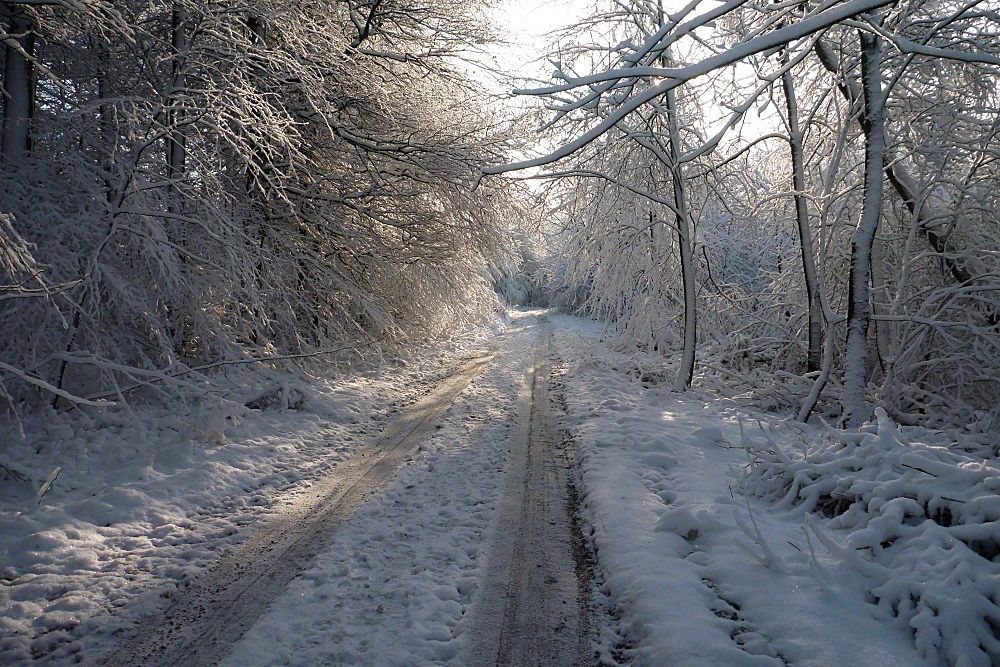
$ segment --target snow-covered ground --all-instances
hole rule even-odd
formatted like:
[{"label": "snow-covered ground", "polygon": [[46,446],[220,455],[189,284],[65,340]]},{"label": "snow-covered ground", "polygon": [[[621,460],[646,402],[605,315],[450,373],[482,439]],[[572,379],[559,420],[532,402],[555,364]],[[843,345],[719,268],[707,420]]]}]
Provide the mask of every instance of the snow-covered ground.
[{"label": "snow-covered ground", "polygon": [[811,537],[816,560],[812,560],[803,517],[786,512],[772,512],[757,499],[750,503],[756,521],[777,562],[768,569],[751,552],[764,556],[738,526],[736,516],[753,531],[745,497],[737,486],[737,473],[747,462],[738,422],[749,417],[729,403],[673,393],[670,382],[644,383],[636,377],[634,360],[595,343],[600,327],[558,317],[556,350],[569,361],[564,390],[573,434],[581,451],[583,512],[592,532],[604,593],[613,616],[620,619],[606,630],[600,653],[605,664],[704,666],[844,665],[881,667],[925,665],[905,631],[877,619],[877,608],[868,603],[864,578],[832,556]]},{"label": "snow-covered ground", "polygon": [[[487,566],[518,402],[537,329],[537,312],[516,312],[505,332],[473,328],[435,350],[416,351],[405,364],[303,385],[310,398],[300,409],[226,416],[221,406],[180,410],[176,404],[92,414],[44,414],[25,425],[26,439],[8,430],[0,454],[11,472],[0,483],[0,664],[21,664],[32,658],[68,665],[81,650],[91,657],[116,627],[130,623],[158,602],[166,584],[195,574],[241,535],[242,526],[261,519],[351,452],[469,353],[492,347],[497,354],[439,421],[439,427],[407,465],[340,530],[331,544],[237,643],[225,667],[322,664],[387,666],[456,664],[471,641],[477,598]],[[596,557],[599,642],[594,663],[642,666],[984,666],[997,659],[990,637],[1000,623],[993,582],[1000,580],[989,549],[1000,477],[987,438],[900,429],[885,419],[852,436],[833,436],[818,425],[797,427],[731,399],[670,391],[669,368],[611,350],[600,341],[600,326],[576,318],[552,315],[553,397],[565,404],[567,430],[578,452],[577,486],[581,516]],[[38,484],[58,465],[63,471],[37,505]],[[963,546],[975,538],[982,554]]]},{"label": "snow-covered ground", "polygon": [[[267,389],[258,376],[246,374],[221,381],[219,390],[201,401],[152,401],[100,411],[41,412],[28,418],[21,428],[10,421],[0,427],[0,627],[0,665],[17,665],[40,659],[54,664],[74,662],[78,656],[92,657],[107,641],[108,633],[132,623],[162,601],[160,596],[216,560],[218,554],[240,539],[247,526],[275,514],[296,495],[371,438],[398,413],[420,398],[462,358],[487,346],[504,326],[477,326],[376,368],[317,379],[301,377],[291,384],[306,396],[298,409],[253,411],[241,406]],[[61,472],[38,502],[35,496],[56,467]]]},{"label": "snow-covered ground", "polygon": [[944,432],[896,425],[883,413],[855,434],[755,411],[753,404],[694,391],[682,396],[670,391],[671,365],[614,352],[598,342],[599,326],[559,317],[555,347],[568,362],[563,387],[572,432],[581,451],[583,513],[590,526],[610,615],[619,620],[606,627],[600,651],[604,664],[659,665],[813,665],[989,667],[1000,663],[1000,565],[994,562],[1000,552],[1000,467],[996,460],[996,436],[970,431]]}]

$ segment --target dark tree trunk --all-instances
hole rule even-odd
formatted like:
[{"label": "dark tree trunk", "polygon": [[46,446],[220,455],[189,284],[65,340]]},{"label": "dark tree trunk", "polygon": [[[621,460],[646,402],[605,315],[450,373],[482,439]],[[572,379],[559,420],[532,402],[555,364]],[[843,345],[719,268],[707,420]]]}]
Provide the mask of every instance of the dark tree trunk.
[{"label": "dark tree trunk", "polygon": [[183,113],[180,108],[179,95],[184,95],[185,83],[183,57],[186,47],[186,23],[184,10],[175,5],[171,18],[171,48],[172,52],[170,98],[168,104],[168,126],[170,130],[167,140],[167,155],[168,177],[172,182],[181,177],[184,171],[185,155],[185,138],[179,126],[183,119]]},{"label": "dark tree trunk", "polygon": [[[34,68],[32,62],[14,46],[7,44],[6,49],[6,63],[3,82],[4,92],[2,141],[0,139],[0,161],[5,164],[11,164],[20,161],[31,150],[31,124],[34,114]],[[22,50],[30,56],[34,55],[33,19],[21,7],[13,7],[11,11],[8,31]]]},{"label": "dark tree trunk", "polygon": [[[790,71],[786,71],[782,78],[789,129],[789,140],[792,163],[794,198],[808,305],[808,339],[807,372],[819,371],[822,365],[823,347],[823,315],[817,269],[813,250],[805,190],[803,139],[804,134],[799,125],[793,78]],[[787,54],[783,57],[783,62],[787,64]]]}]

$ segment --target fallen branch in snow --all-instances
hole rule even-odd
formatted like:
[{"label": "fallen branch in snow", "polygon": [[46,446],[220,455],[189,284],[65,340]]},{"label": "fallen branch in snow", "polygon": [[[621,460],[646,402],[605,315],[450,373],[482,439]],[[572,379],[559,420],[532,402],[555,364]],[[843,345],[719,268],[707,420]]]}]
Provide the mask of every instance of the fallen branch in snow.
[{"label": "fallen branch in snow", "polygon": [[108,405],[107,402],[93,403],[110,396],[120,395],[156,382],[179,383],[194,388],[201,388],[194,384],[181,379],[188,375],[197,374],[220,367],[261,363],[262,364],[284,361],[306,359],[369,347],[385,341],[385,336],[365,343],[348,345],[338,348],[299,354],[218,361],[195,367],[181,367],[175,372],[163,370],[150,370],[130,367],[93,356],[85,356],[62,353],[54,354],[49,358],[74,363],[92,365],[102,370],[121,373],[127,376],[140,376],[146,378],[120,389],[99,393],[77,401],[89,405]]},{"label": "fallen branch in snow", "polygon": [[909,468],[932,476],[933,477],[938,477],[935,474],[914,465],[905,463],[901,461],[900,464],[903,467]]},{"label": "fallen branch in snow", "polygon": [[27,474],[8,462],[0,462],[0,474],[16,481],[27,482],[32,478]]},{"label": "fallen branch in snow", "polygon": [[56,387],[42,379],[30,375],[22,370],[0,361],[0,369],[9,373],[28,383],[53,393],[74,403],[78,404],[102,407],[114,406],[114,403],[106,400],[98,400],[102,397],[86,398],[80,397]]}]

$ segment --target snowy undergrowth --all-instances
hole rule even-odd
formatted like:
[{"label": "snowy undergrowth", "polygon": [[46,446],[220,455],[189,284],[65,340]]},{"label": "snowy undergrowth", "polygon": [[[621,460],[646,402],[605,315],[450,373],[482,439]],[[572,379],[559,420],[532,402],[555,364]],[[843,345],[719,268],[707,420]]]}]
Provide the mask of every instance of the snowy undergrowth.
[{"label": "snowy undergrowth", "polygon": [[[275,394],[275,379],[248,372],[217,378],[209,398],[148,400],[108,409],[59,412],[44,407],[18,422],[0,423],[0,664],[14,665],[42,659],[57,664],[77,657],[84,641],[100,646],[102,634],[124,627],[162,602],[161,596],[214,561],[222,551],[240,540],[254,522],[275,512],[376,433],[393,415],[418,399],[462,357],[485,347],[497,332],[485,326],[472,327],[439,342],[346,374],[280,379],[285,390]],[[275,399],[258,401],[258,411],[243,406],[263,396]],[[56,469],[59,475],[39,494]]]},{"label": "snowy undergrowth", "polygon": [[846,547],[827,546],[871,580],[871,591],[883,616],[911,632],[918,649],[926,658],[958,667],[988,667],[1000,661],[1000,470],[986,436],[969,434],[960,439],[953,434],[897,425],[879,408],[876,419],[855,433],[825,429],[819,437],[804,431],[794,441],[781,444],[768,432],[748,428],[743,442],[753,459],[741,480],[751,494],[775,502],[778,508],[794,509],[801,514],[819,512],[830,518],[825,528],[846,530]]}]

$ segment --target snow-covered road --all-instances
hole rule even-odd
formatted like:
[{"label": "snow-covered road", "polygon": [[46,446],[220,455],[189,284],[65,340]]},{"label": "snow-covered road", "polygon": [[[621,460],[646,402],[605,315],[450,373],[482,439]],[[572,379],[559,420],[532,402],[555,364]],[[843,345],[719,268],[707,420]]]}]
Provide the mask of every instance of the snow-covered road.
[{"label": "snow-covered road", "polygon": [[461,663],[467,665],[515,667],[576,667],[592,664],[592,568],[577,517],[574,471],[571,467],[571,441],[561,438],[558,409],[550,396],[551,372],[550,348],[551,326],[547,317],[539,319],[537,339],[518,412],[519,424],[506,474],[506,482],[490,554],[486,579],[474,606],[474,634]]},{"label": "snow-covered road", "polygon": [[[439,421],[437,432],[420,444],[420,455],[367,503],[337,535],[330,546],[237,644],[223,666],[348,664],[369,665],[434,665],[455,662],[482,665],[579,665],[582,660],[551,662],[549,652],[537,652],[535,661],[507,660],[513,631],[516,644],[529,643],[523,629],[529,626],[540,639],[529,644],[545,648],[549,639],[568,637],[559,648],[574,643],[589,655],[589,643],[575,586],[567,593],[564,572],[576,583],[576,571],[564,502],[566,474],[531,484],[535,503],[547,502],[548,508],[524,511],[526,480],[537,467],[528,463],[529,453],[549,443],[539,441],[539,422],[547,421],[544,387],[533,392],[533,377],[546,384],[545,351],[535,352],[543,333],[537,314],[521,314],[496,346],[497,353]],[[531,571],[530,587],[507,585],[528,567]],[[549,520],[561,517],[566,537],[552,545],[560,536]],[[557,592],[568,594],[572,613],[568,615]],[[530,540],[537,553],[527,552],[522,533]],[[530,530],[521,531],[524,514],[529,514]],[[539,539],[539,520],[544,520],[545,535]],[[575,626],[566,633],[568,619]]]},{"label": "snow-covered road", "polygon": [[437,419],[491,359],[491,354],[481,354],[464,362],[427,395],[389,425],[369,446],[363,446],[328,474],[313,481],[307,493],[300,495],[202,574],[172,596],[170,607],[141,622],[131,634],[118,639],[119,647],[109,655],[100,655],[94,663],[107,667],[145,667],[183,665],[187,667],[210,667],[230,653],[234,640],[243,634],[264,610],[311,561],[325,547],[331,535],[361,507],[371,495],[381,489],[430,434]]},{"label": "snow-covered road", "polygon": [[[7,481],[0,497],[0,664],[106,664],[110,654],[146,664],[178,664],[169,651],[189,644],[184,667],[215,662],[225,667],[344,665],[390,666],[563,664],[693,667],[782,665],[883,667],[936,665],[918,654],[908,630],[872,602],[872,584],[859,569],[819,544],[804,512],[747,497],[738,480],[748,461],[739,430],[773,422],[782,447],[795,447],[794,430],[731,400],[670,391],[667,366],[653,373],[601,343],[599,324],[539,311],[518,311],[503,332],[474,329],[369,376],[355,374],[301,388],[311,397],[297,410],[263,412],[207,438],[185,426],[184,418],[202,424],[209,409],[177,416],[138,406],[129,418],[113,414],[26,424],[26,437],[4,451],[39,482],[47,466],[61,465],[63,473],[38,505],[29,482]],[[219,565],[268,567],[276,561],[286,566],[270,586],[247,586],[256,601],[236,623],[217,611],[229,585],[205,576]],[[318,497],[337,499],[336,480],[371,469],[373,451],[398,457],[324,528],[303,519]],[[206,600],[200,616],[220,619],[209,634],[170,627],[170,604],[200,589]],[[259,558],[261,536],[290,524],[302,526],[309,545],[295,557]],[[399,436],[411,431],[419,437],[403,446]],[[845,533],[829,528],[830,538],[844,543]]]}]

